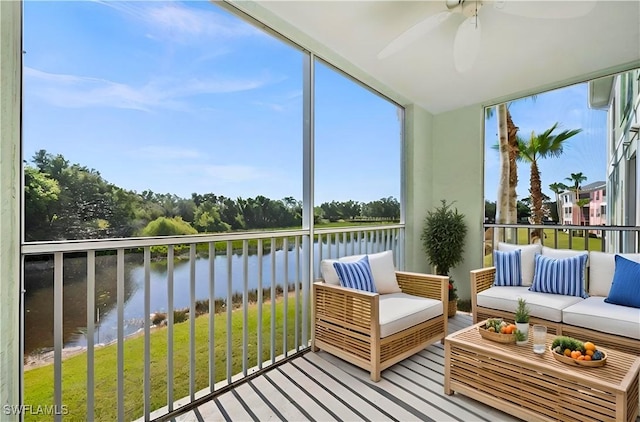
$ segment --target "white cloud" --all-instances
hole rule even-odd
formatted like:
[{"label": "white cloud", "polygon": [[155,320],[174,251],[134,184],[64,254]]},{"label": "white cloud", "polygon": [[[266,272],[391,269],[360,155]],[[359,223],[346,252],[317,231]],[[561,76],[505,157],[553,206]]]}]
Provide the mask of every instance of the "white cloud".
[{"label": "white cloud", "polygon": [[111,1],[97,1],[102,5],[112,8],[145,24],[150,32],[149,36],[154,39],[170,39],[174,41],[183,41],[189,39],[206,37],[216,38],[223,37],[228,38],[261,35],[261,31],[236,19],[229,18],[214,11],[215,6],[208,5],[212,10],[191,8],[180,2],[153,2],[139,1],[133,2]]},{"label": "white cloud", "polygon": [[149,82],[141,86],[135,86],[104,79],[64,74],[58,74],[45,72],[25,66],[24,71],[25,83],[28,87],[28,92],[38,96],[52,105],[68,108],[95,107],[107,107],[150,111],[155,108],[183,110],[188,108],[187,104],[179,100],[197,95],[225,93],[244,91],[256,89],[274,81],[269,75],[264,75],[251,79],[229,78],[225,77],[193,78],[186,80],[174,78],[166,78]]}]

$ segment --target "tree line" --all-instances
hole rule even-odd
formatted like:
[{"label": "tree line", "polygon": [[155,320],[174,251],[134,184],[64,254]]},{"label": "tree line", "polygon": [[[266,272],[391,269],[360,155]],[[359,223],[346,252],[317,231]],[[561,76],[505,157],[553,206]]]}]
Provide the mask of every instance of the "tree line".
[{"label": "tree line", "polygon": [[[275,200],[259,195],[254,198],[232,198],[212,193],[201,194],[193,193],[189,199],[168,193],[157,193],[147,189],[141,193],[121,188],[105,180],[98,171],[79,164],[72,164],[60,154],[55,155],[41,149],[24,165],[25,207],[25,237],[27,241],[33,241],[194,234],[302,226],[302,202],[292,197]],[[317,224],[327,221],[366,219],[398,220],[400,215],[400,204],[395,198],[390,197],[366,203],[353,201],[331,201],[314,208],[314,219]]]}]

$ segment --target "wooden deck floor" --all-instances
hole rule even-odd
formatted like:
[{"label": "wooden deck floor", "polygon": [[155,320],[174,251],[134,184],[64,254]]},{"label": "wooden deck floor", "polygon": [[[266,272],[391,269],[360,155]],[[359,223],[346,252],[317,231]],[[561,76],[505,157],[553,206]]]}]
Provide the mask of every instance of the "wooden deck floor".
[{"label": "wooden deck floor", "polygon": [[[352,365],[323,352],[315,353],[309,352],[223,394],[193,410],[176,417],[175,421],[260,421],[275,420],[298,421],[330,421],[334,420],[361,421],[514,421],[518,419],[459,394],[446,396],[443,392],[444,347],[439,343],[384,371],[380,383],[371,383],[368,373]],[[459,313],[449,320],[449,331],[453,332],[470,325],[472,320],[468,314]]]}]

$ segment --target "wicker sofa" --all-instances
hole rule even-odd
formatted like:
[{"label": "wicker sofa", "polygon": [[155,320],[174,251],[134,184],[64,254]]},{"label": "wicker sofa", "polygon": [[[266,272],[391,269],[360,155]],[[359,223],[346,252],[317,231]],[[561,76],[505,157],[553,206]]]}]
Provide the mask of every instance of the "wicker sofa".
[{"label": "wicker sofa", "polygon": [[[522,264],[522,286],[495,286],[496,267],[490,267],[471,271],[471,288],[472,310],[474,323],[492,317],[501,317],[507,319],[513,319],[519,296],[527,300],[530,310],[530,324],[538,323],[546,325],[550,333],[592,340],[600,345],[640,355],[640,309],[607,303],[603,300],[608,296],[615,270],[614,254],[592,251],[579,251],[554,249],[538,245],[513,245],[499,242],[498,250],[507,251],[521,249]],[[534,269],[533,260],[536,254],[552,257],[556,259],[570,257],[579,254],[588,254],[585,291],[589,294],[587,298],[546,293],[534,292],[529,290]],[[629,259],[640,263],[640,254],[620,254]]]},{"label": "wicker sofa", "polygon": [[[368,255],[378,294],[341,286],[337,275],[332,272],[332,264],[336,260],[324,260],[321,264],[323,279],[313,284],[313,301],[314,323],[311,349],[315,351],[321,349],[370,372],[372,381],[378,381],[382,370],[414,354],[437,341],[443,341],[447,331],[448,277],[407,272],[394,271],[392,251],[386,251],[381,253]],[[339,260],[345,262],[358,260],[363,255],[344,257]]]}]

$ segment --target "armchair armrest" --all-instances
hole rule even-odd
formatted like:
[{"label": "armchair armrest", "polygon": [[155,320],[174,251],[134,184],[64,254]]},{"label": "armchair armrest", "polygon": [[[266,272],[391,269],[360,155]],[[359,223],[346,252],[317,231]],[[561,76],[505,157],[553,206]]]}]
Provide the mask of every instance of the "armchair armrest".
[{"label": "armchair armrest", "polygon": [[409,294],[442,301],[444,304],[448,303],[448,293],[449,277],[437,275],[399,271],[396,271],[396,277],[398,284],[403,292]]},{"label": "armchair armrest", "polygon": [[365,333],[370,334],[372,330],[372,326],[378,326],[379,314],[379,294],[367,292],[335,285],[328,284],[323,282],[316,282],[313,284],[314,294],[314,301],[315,321],[321,320],[338,325],[348,330],[353,330]]}]

